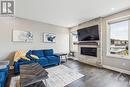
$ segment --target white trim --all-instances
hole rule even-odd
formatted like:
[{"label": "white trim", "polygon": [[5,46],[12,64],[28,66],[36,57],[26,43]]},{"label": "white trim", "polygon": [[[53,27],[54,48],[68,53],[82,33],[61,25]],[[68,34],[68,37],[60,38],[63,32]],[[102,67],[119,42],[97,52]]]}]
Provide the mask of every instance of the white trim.
[{"label": "white trim", "polygon": [[128,41],[129,39],[128,45],[129,43],[128,47],[129,51],[128,49],[129,58],[130,56],[130,18],[128,21],[128,33],[129,31],[128,36]]},{"label": "white trim", "polygon": [[102,49],[103,45],[103,26],[102,28],[103,24],[102,25],[103,21],[103,18],[100,18],[100,45],[99,43],[100,47],[100,56],[99,56],[101,64],[100,65],[104,64],[103,63],[103,57],[102,59],[103,55],[103,47]]},{"label": "white trim", "polygon": [[111,66],[103,65],[103,68],[109,69],[115,71],[126,74],[130,75],[130,71],[118,68],[113,67]]},{"label": "white trim", "polygon": [[107,32],[106,36],[107,34],[106,40],[107,38],[107,46],[106,44],[107,48],[106,46],[107,50],[106,56],[109,56],[110,52],[110,28],[108,23],[110,22],[108,21],[106,21],[107,30],[106,34]]},{"label": "white trim", "polygon": [[[119,58],[126,59],[130,59],[130,49],[129,52],[129,56],[125,56],[121,55],[123,56],[119,55],[110,54],[110,30],[109,23],[113,22],[111,23],[118,21],[124,20],[128,20],[129,25],[128,23],[129,28],[128,26],[129,30],[128,28],[129,32],[128,33],[130,32],[130,15],[126,15],[128,16],[125,16],[113,19],[109,20],[106,21],[107,30],[106,34],[107,32],[107,39],[106,37],[107,41],[107,48],[106,46],[107,50],[106,56],[110,57]],[[130,48],[130,37],[129,39],[130,35],[129,33],[128,36],[129,34],[128,39],[129,45],[128,45]]]},{"label": "white trim", "polygon": [[108,55],[108,52],[106,56],[109,57],[117,58],[120,59],[118,58],[130,60],[130,57],[128,56],[119,55],[111,54],[109,53]]},{"label": "white trim", "polygon": [[107,19],[107,23],[114,21],[117,21],[125,19],[130,19],[130,15],[125,15],[127,16],[124,16],[112,19],[108,20]]}]

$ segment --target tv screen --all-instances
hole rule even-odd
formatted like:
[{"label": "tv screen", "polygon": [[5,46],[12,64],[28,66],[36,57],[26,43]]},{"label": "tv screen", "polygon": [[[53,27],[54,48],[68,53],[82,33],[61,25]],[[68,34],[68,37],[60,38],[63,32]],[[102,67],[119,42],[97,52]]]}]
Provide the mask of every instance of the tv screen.
[{"label": "tv screen", "polygon": [[78,32],[78,40],[81,41],[90,41],[99,40],[99,36],[98,25],[94,25],[96,26],[87,27],[87,28],[80,29],[76,32]]}]

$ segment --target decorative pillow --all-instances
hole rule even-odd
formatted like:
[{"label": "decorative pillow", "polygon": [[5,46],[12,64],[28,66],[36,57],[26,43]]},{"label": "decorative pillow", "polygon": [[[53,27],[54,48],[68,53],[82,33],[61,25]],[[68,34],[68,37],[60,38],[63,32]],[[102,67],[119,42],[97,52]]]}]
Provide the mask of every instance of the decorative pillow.
[{"label": "decorative pillow", "polygon": [[27,55],[25,56],[31,60],[33,60],[33,58],[29,55]]},{"label": "decorative pillow", "polygon": [[16,52],[14,58],[14,62],[17,62],[20,58],[20,53],[18,52]]},{"label": "decorative pillow", "polygon": [[48,49],[44,50],[45,57],[46,56],[53,56],[53,49]]},{"label": "decorative pillow", "polygon": [[30,61],[30,59],[24,56],[20,57],[25,60]]},{"label": "decorative pillow", "polygon": [[27,50],[23,50],[16,52],[14,58],[14,62],[17,62],[22,56],[26,56]]},{"label": "decorative pillow", "polygon": [[34,59],[39,59],[39,57],[35,55],[29,55]]}]

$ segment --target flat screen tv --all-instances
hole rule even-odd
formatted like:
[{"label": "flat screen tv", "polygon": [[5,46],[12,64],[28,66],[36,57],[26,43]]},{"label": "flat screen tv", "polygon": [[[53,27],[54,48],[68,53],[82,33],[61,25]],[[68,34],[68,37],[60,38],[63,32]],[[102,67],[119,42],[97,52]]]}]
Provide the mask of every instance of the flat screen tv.
[{"label": "flat screen tv", "polygon": [[92,41],[99,40],[99,36],[98,25],[94,25],[94,26],[87,27],[82,29],[80,29],[76,32],[78,32],[78,41]]}]

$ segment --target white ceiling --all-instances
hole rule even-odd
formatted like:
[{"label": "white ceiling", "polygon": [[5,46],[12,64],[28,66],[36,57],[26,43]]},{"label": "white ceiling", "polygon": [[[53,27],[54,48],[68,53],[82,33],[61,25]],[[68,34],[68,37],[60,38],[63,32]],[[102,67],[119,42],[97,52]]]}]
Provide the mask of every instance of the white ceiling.
[{"label": "white ceiling", "polygon": [[[19,17],[25,18],[42,22],[67,27],[71,27],[77,25],[77,24],[82,22],[85,21],[98,17],[100,17],[114,13],[128,8],[130,7],[130,0],[16,0],[16,16]],[[111,9],[113,8],[114,10]]]}]

